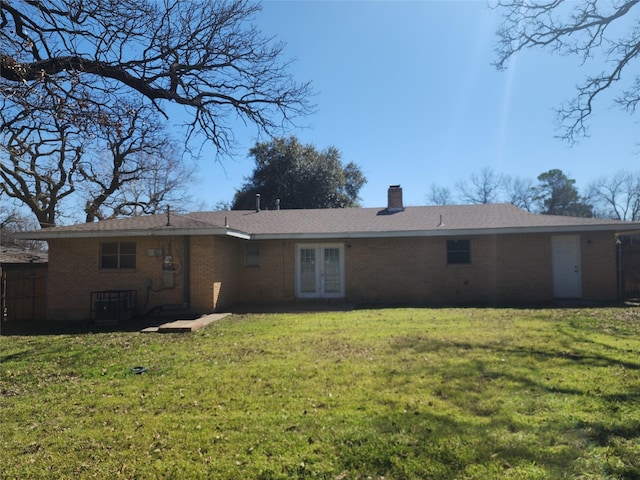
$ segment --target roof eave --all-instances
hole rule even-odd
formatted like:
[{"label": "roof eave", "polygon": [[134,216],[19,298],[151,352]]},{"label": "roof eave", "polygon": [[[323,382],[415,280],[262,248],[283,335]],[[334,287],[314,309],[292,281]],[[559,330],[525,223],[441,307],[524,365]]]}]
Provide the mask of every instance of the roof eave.
[{"label": "roof eave", "polygon": [[553,233],[608,232],[614,233],[633,232],[637,231],[640,225],[610,224],[603,224],[599,225],[580,225],[546,226],[510,227],[488,228],[479,229],[473,228],[449,229],[441,227],[436,229],[400,231],[354,232],[343,232],[289,233],[277,233],[255,234],[250,237],[255,240],[271,240],[286,239],[309,240],[371,238],[393,238],[416,237],[471,236],[508,234]]},{"label": "roof eave", "polygon": [[175,236],[198,236],[207,235],[230,236],[247,240],[251,238],[251,234],[237,230],[224,227],[206,228],[171,228],[163,227],[158,229],[107,230],[101,231],[49,231],[43,230],[28,232],[21,232],[14,235],[18,239],[43,240],[66,239],[99,238],[144,237]]},{"label": "roof eave", "polygon": [[606,231],[614,233],[627,233],[632,234],[640,232],[640,225],[637,221],[632,223],[583,225],[539,226],[482,228],[446,228],[446,226],[423,230],[386,231],[324,232],[292,233],[262,233],[254,234],[226,227],[198,228],[174,228],[168,227],[141,229],[69,231],[41,230],[16,233],[15,237],[19,239],[44,240],[65,239],[141,237],[182,236],[199,236],[212,235],[227,236],[247,240],[276,240],[283,239],[306,240],[315,240],[349,238],[391,238],[414,237],[469,236],[508,234],[597,232]]}]

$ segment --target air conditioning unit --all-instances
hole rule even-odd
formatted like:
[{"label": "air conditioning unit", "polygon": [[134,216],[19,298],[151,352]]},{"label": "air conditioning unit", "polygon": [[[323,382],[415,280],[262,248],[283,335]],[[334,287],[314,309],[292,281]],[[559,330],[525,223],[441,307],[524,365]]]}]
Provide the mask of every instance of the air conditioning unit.
[{"label": "air conditioning unit", "polygon": [[135,291],[110,291],[92,292],[92,319],[96,325],[115,325],[124,320],[130,319],[134,313],[135,307]]}]

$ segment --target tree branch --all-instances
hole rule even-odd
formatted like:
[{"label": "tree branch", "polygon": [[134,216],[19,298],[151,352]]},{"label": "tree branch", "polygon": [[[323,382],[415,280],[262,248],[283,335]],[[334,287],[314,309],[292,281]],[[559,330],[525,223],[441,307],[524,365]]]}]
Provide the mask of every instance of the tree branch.
[{"label": "tree branch", "polygon": [[[628,0],[615,3],[607,1],[605,6],[597,0],[588,0],[572,3],[555,0],[532,3],[527,0],[498,0],[493,7],[504,10],[503,21],[497,32],[499,41],[496,50],[497,58],[494,64],[499,70],[505,69],[509,58],[528,48],[549,48],[562,54],[582,56],[583,65],[596,57],[601,57],[612,65],[610,69],[596,76],[589,76],[577,89],[577,95],[557,111],[557,118],[562,130],[561,137],[572,144],[579,138],[588,134],[586,122],[592,113],[595,100],[605,91],[613,87],[640,57],[640,22],[635,18],[635,25],[628,27],[626,37],[614,30],[622,18],[629,19],[631,10],[640,4],[640,0]],[[614,101],[632,114],[640,101],[640,76],[634,73],[635,83]]]}]

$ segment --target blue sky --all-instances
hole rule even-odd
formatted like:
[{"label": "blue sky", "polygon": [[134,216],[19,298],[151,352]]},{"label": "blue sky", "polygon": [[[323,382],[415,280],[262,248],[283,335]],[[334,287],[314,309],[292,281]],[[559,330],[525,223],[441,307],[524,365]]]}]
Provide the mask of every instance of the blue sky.
[{"label": "blue sky", "polygon": [[[498,173],[532,179],[556,167],[575,180],[580,188],[597,178],[624,169],[637,171],[640,158],[640,126],[637,119],[611,105],[611,94],[599,100],[590,123],[590,137],[571,147],[557,138],[554,109],[573,96],[575,86],[586,74],[598,72],[598,65],[581,66],[579,58],[555,55],[545,51],[527,51],[515,58],[502,73],[493,67],[496,28],[500,22],[500,12],[489,9],[485,1],[265,1],[255,23],[262,32],[285,43],[285,57],[295,59],[291,72],[298,81],[312,81],[318,112],[298,122],[304,128],[292,129],[289,133],[321,150],[332,145],[339,149],[345,162],[355,161],[369,180],[360,193],[363,207],[384,207],[389,184],[401,184],[406,205],[424,205],[431,183],[454,189],[455,183],[488,166]],[[213,159],[215,154],[206,150],[200,163],[199,180],[193,191],[194,199],[208,209],[220,201],[229,201],[254,167],[248,151],[258,139],[255,130],[238,125],[236,155],[219,166]]]}]

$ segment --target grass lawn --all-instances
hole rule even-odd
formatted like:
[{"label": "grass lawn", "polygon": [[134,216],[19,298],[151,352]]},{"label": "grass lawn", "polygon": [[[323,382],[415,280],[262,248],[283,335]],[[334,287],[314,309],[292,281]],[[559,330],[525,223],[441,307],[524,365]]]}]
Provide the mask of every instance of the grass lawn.
[{"label": "grass lawn", "polygon": [[[639,308],[603,308],[595,309],[394,309],[298,314],[234,315],[193,334],[91,333],[0,337],[0,478],[281,479],[293,478],[352,479],[555,479],[639,479],[640,473],[640,313]],[[145,366],[147,373],[135,374],[132,367]]]}]

